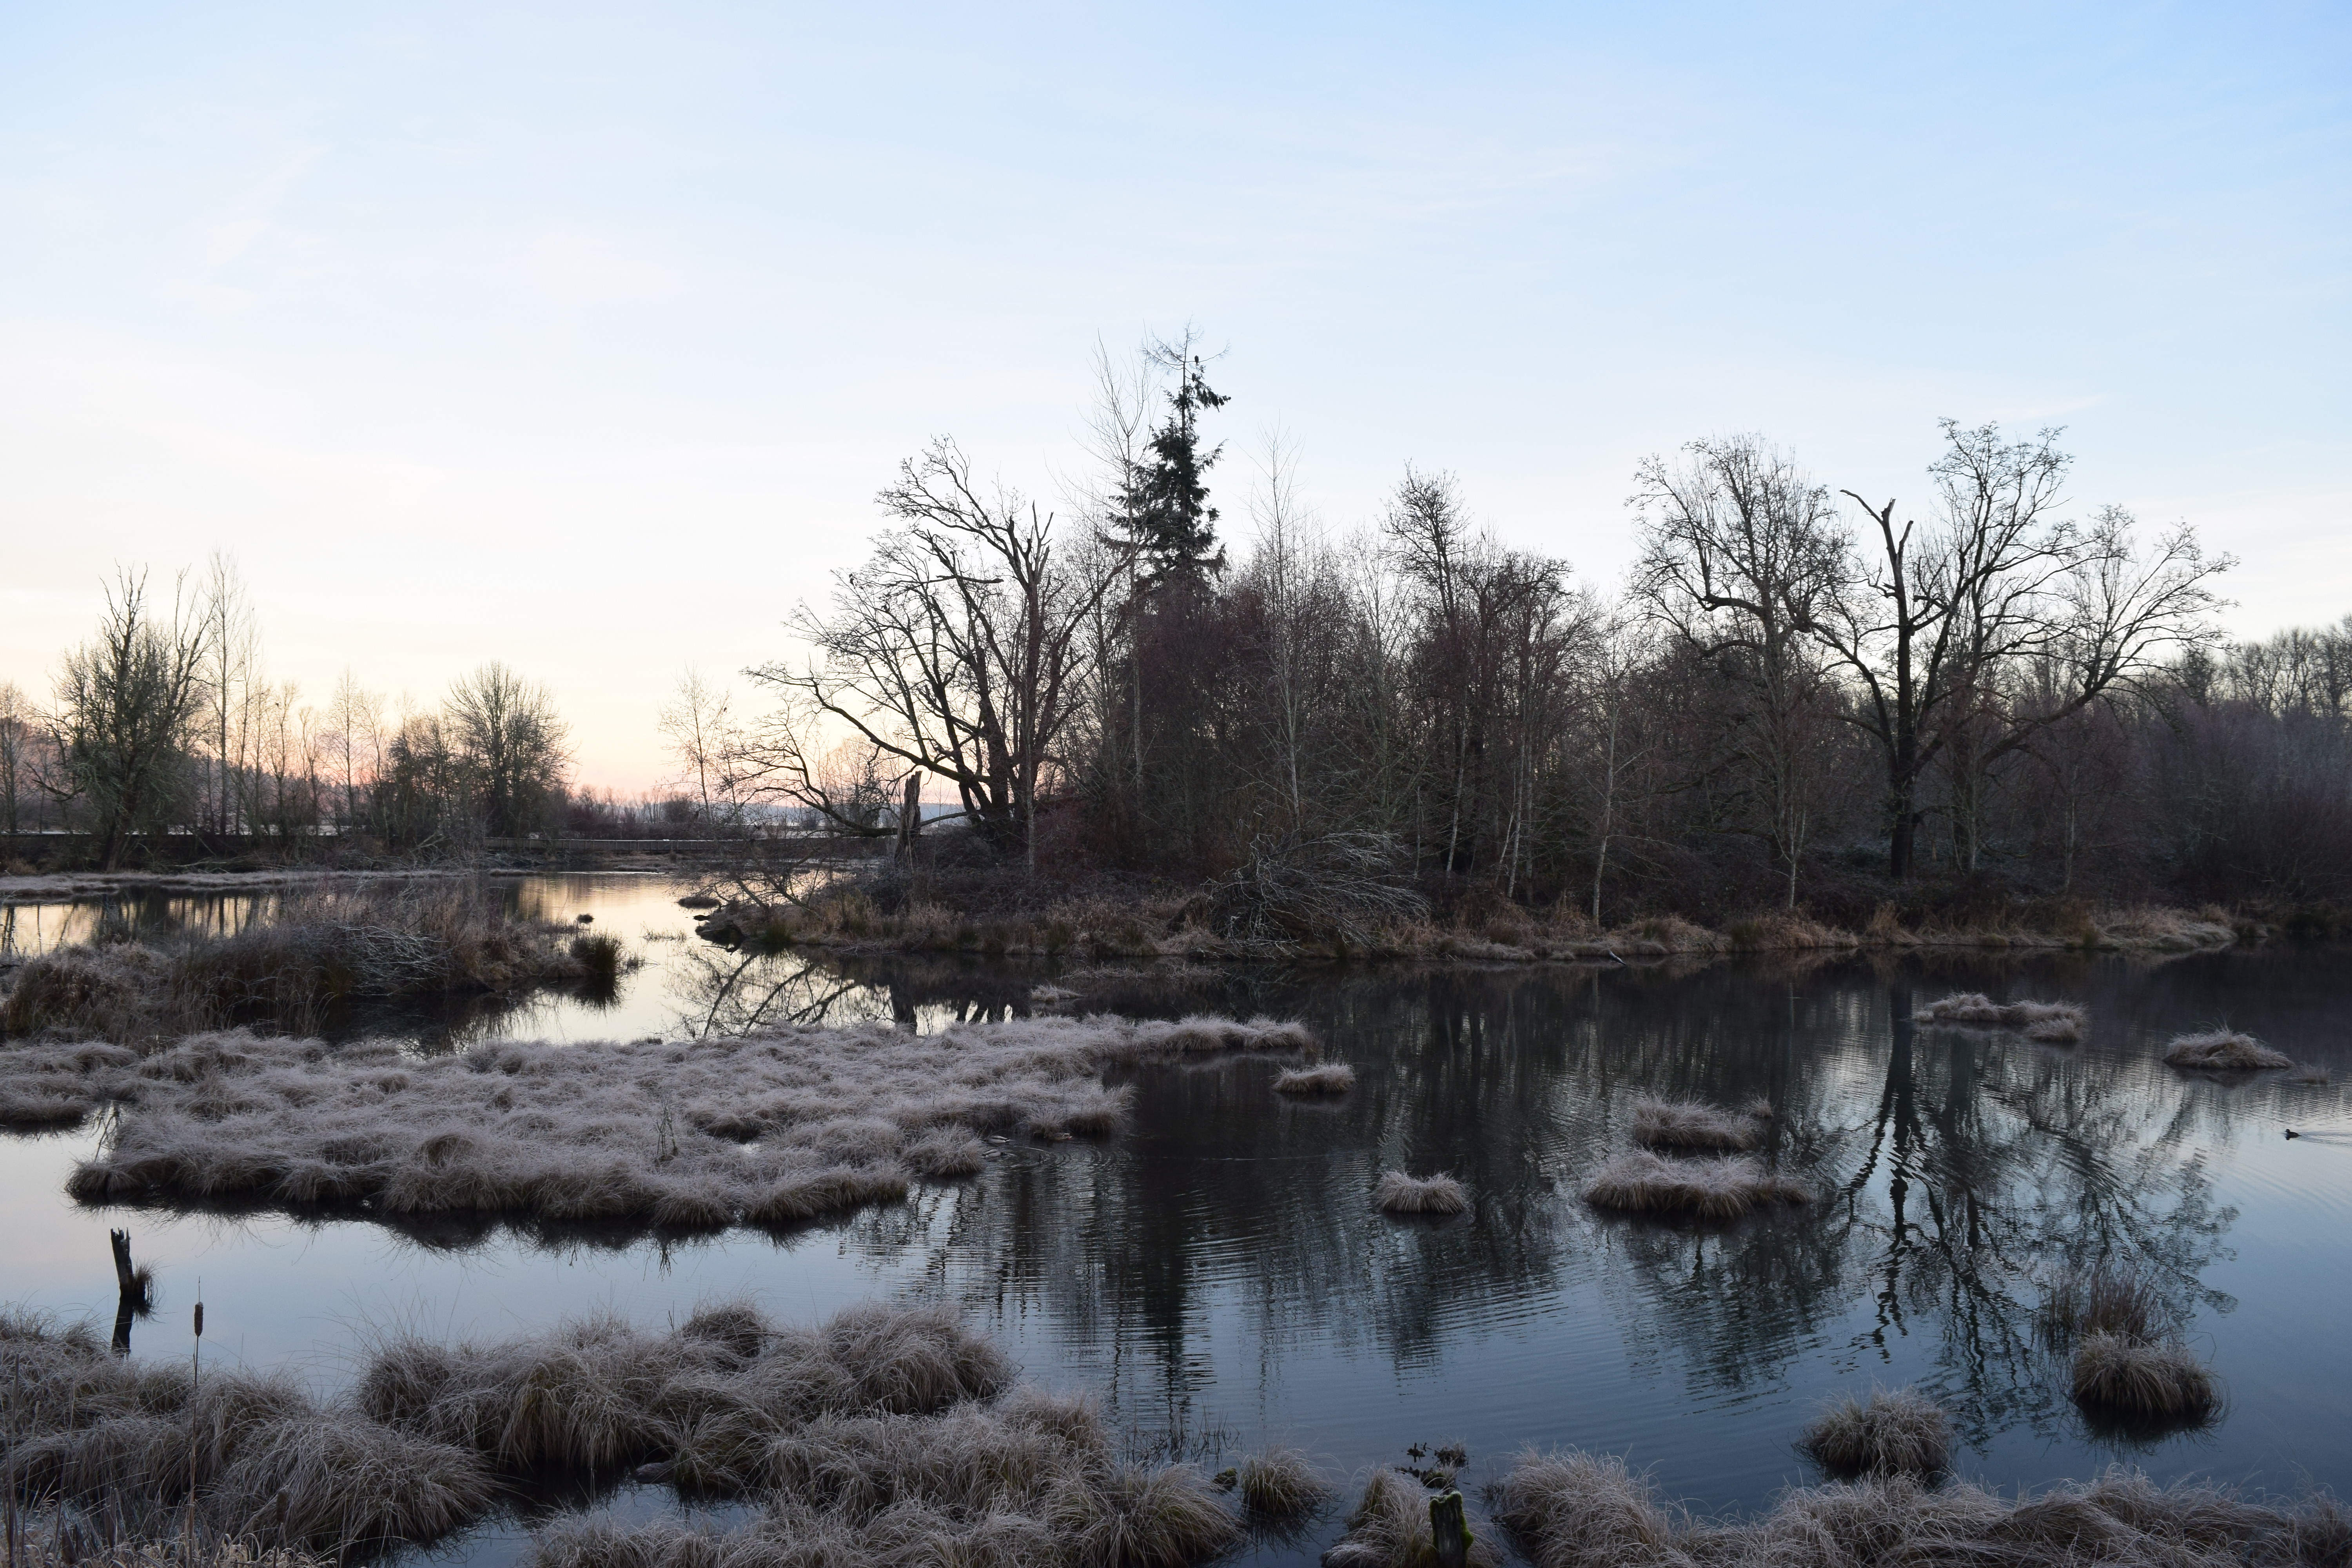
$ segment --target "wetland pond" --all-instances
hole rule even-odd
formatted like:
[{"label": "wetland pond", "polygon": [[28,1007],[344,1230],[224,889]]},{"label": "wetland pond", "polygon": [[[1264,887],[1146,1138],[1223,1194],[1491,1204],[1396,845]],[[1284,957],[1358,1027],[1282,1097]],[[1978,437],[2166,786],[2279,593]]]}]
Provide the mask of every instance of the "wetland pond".
[{"label": "wetland pond", "polygon": [[[1183,993],[1089,997],[1107,1011],[1295,1016],[1358,1075],[1344,1099],[1299,1104],[1269,1092],[1277,1062],[1241,1058],[1134,1069],[1130,1127],[1103,1142],[1000,1145],[982,1174],[797,1230],[667,1236],[79,1205],[63,1186],[100,1130],[0,1137],[0,1300],[111,1321],[110,1226],[158,1272],[162,1310],[134,1332],[141,1356],[184,1356],[200,1280],[207,1357],[299,1368],[324,1390],[348,1378],[368,1335],[394,1325],[447,1337],[503,1335],[603,1308],[657,1324],[714,1300],[751,1295],[774,1317],[809,1321],[866,1298],[950,1301],[1048,1386],[1092,1390],[1135,1450],[1223,1463],[1271,1441],[1298,1444],[1339,1473],[1403,1461],[1408,1445],[1464,1442],[1474,1485],[1528,1444],[1621,1454],[1698,1510],[1755,1510],[1818,1475],[1791,1445],[1827,1398],[1917,1384],[1953,1415],[1961,1475],[2012,1490],[2133,1463],[2163,1481],[2195,1473],[2256,1489],[2352,1488],[2352,970],[2342,949],[2281,946],[2165,959],[2065,954],[1747,959],[1699,966],[1237,969]],[[517,910],[620,937],[641,962],[606,998],[549,991],[515,1005],[349,1014],[330,1034],[398,1037],[428,1053],[498,1039],[686,1038],[772,1023],[889,1020],[919,1031],[1023,1010],[1052,969],[971,961],[845,961],[740,954],[698,941],[667,879],[605,874],[502,879]],[[2164,1434],[2093,1428],[2067,1398],[2064,1363],[2036,1342],[2034,1310],[2060,1270],[2105,1258],[2153,1270],[2227,1389],[2222,1414],[2200,1429]],[[1774,1106],[1767,1152],[1821,1195],[1813,1205],[1723,1226],[1604,1217],[1579,1196],[1587,1174],[1626,1147],[1631,1102],[1646,1093]],[[2080,1046],[1911,1021],[1935,996],[1972,991],[2083,1003],[2092,1020]],[[2172,1035],[2224,1025],[2252,1033],[2331,1080],[2188,1076],[2158,1059]],[[434,1551],[436,1559],[507,1563],[544,1510],[586,1504],[639,1517],[680,1506],[667,1488],[626,1487],[588,1498],[547,1497]],[[136,930],[216,929],[269,917],[271,894],[148,898],[110,911]],[[1472,1206],[1444,1221],[1384,1217],[1369,1194],[1390,1168],[1460,1176]],[[110,914],[86,903],[0,910],[18,952],[79,937]],[[1310,1563],[1343,1529],[1337,1506],[1300,1535],[1244,1546],[1243,1561]]]}]

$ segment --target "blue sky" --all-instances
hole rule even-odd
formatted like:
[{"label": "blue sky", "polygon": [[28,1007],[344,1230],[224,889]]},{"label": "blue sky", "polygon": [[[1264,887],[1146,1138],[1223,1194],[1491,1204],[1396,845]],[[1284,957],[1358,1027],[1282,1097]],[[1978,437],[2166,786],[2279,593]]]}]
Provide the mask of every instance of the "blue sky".
[{"label": "blue sky", "polygon": [[1335,531],[1361,523],[1407,462],[1454,470],[1482,521],[1612,583],[1631,552],[1622,501],[1640,458],[1706,433],[1761,429],[1834,487],[1923,500],[1938,416],[2066,426],[2077,500],[2190,521],[2244,562],[2231,584],[2243,633],[2351,613],[2352,9],[2334,6],[978,7],[65,5],[0,0],[0,679],[43,689],[59,647],[86,630],[113,562],[171,566],[231,549],[254,584],[276,669],[322,700],[338,669],[424,699],[490,656],[547,679],[575,721],[585,775],[628,788],[654,777],[652,714],[685,662],[720,671],[785,652],[781,617],[858,555],[894,461],[943,431],[1049,503],[1073,470],[1092,350],[1193,322],[1221,348],[1227,517],[1241,517],[1250,447],[1276,426],[1299,444],[1307,491]]}]

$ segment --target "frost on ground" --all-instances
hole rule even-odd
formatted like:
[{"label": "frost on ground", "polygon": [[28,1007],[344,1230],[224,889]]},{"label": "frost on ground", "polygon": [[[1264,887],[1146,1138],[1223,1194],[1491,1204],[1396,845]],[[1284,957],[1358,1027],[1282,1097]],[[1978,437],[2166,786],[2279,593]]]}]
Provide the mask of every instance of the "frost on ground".
[{"label": "frost on ground", "polygon": [[913,1177],[967,1175],[982,1167],[984,1133],[1054,1139],[1110,1132],[1124,1120],[1129,1091],[1102,1083],[1103,1069],[1121,1064],[1233,1050],[1298,1050],[1309,1038],[1297,1024],[1192,1016],[1177,1023],[1097,1017],[969,1025],[919,1037],[880,1026],[798,1030],[687,1044],[483,1045],[459,1057],[419,1060],[393,1047],[211,1033],[141,1058],[124,1047],[22,1046],[0,1049],[0,1105],[44,1121],[68,1121],[108,1101],[121,1107],[105,1143],[69,1179],[73,1194],[91,1202],[143,1200],[360,1205],[389,1216],[470,1212],[552,1221],[631,1221],[685,1227],[795,1222],[903,1194]]},{"label": "frost on ground", "polygon": [[1787,1491],[1768,1512],[1747,1519],[1695,1518],[1661,1497],[1653,1482],[1617,1458],[1566,1451],[1524,1454],[1491,1492],[1498,1518],[1536,1568],[1802,1568],[1868,1564],[1969,1565],[1973,1568],[2069,1568],[2086,1563],[2125,1568],[2231,1568],[2341,1563],[2352,1553],[2352,1514],[2324,1492],[2295,1499],[2256,1499],[2220,1485],[2186,1481],[2162,1488],[2140,1473],[2117,1468],[2089,1482],[2063,1484],[2037,1493],[2004,1495],[1967,1480],[1934,1486],[1907,1474]]},{"label": "frost on ground", "polygon": [[1194,1468],[1129,1466],[1091,1401],[1012,1385],[1015,1370],[999,1349],[940,1310],[865,1304],[811,1329],[775,1325],[740,1303],[707,1308],[672,1332],[649,1332],[612,1318],[589,1319],[501,1343],[457,1345],[399,1337],[375,1346],[349,1395],[322,1402],[286,1376],[234,1370],[192,1385],[187,1366],[117,1361],[92,1326],[0,1312],[0,1480],[33,1509],[108,1509],[127,1533],[172,1540],[184,1528],[280,1547],[338,1551],[391,1542],[429,1543],[485,1519],[517,1479],[566,1472],[666,1480],[697,1499],[738,1498],[763,1506],[750,1525],[728,1534],[573,1515],[539,1532],[527,1559],[541,1568],[609,1568],[741,1560],[865,1568],[910,1562],[1187,1565],[1212,1558],[1240,1536],[1240,1523]]}]

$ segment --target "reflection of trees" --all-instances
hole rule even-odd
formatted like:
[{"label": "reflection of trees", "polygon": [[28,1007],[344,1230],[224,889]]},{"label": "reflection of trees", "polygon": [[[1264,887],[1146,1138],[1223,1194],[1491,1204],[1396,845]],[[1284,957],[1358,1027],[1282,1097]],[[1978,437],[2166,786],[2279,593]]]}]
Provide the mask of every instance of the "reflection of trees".
[{"label": "reflection of trees", "polygon": [[1883,1089],[1853,1165],[1837,1187],[1840,1212],[1832,1221],[1869,1259],[1874,1321],[1856,1345],[1880,1347],[1923,1318],[1934,1325],[1948,1402],[1972,1441],[2022,1417],[2047,1430],[2057,1412],[2056,1381],[2038,1365],[2032,1316],[2043,1290],[2060,1270],[2111,1259],[2138,1268],[2158,1281],[2184,1321],[2198,1304],[2225,1312],[2235,1303],[2200,1286],[2198,1274],[2219,1256],[2235,1210],[2216,1207],[2187,1097],[2133,1065],[2078,1061],[1982,1031],[1916,1028],[1910,988],[1897,982],[1885,990],[1889,1041]]},{"label": "reflection of trees", "polygon": [[[919,1248],[928,1278],[974,1310],[998,1319],[1047,1313],[1060,1340],[1124,1402],[1182,1415],[1204,1382],[1211,1314],[1240,1314],[1268,1368],[1307,1342],[1370,1350],[1399,1368],[1430,1362],[1451,1338],[1581,1279],[1598,1285],[1637,1360],[1673,1356],[1701,1384],[1734,1389],[1769,1379],[1861,1308],[1847,1356],[1893,1355],[1899,1339],[1924,1342],[1965,1436],[2062,1418],[2067,1409],[2032,1331],[2043,1285],[2062,1268],[2114,1257],[2157,1271],[2182,1312],[2231,1305],[2199,1284],[2234,1215],[2216,1205],[2200,1148],[2242,1105],[2145,1063],[2043,1050],[2011,1035],[1914,1028],[1908,991],[1850,963],[1823,968],[1349,975],[1266,984],[1253,1002],[1304,1016],[1359,1072],[1359,1089],[1337,1106],[1290,1106],[1267,1092],[1267,1068],[1240,1062],[1143,1070],[1133,1131],[1115,1152],[1012,1150],[989,1179],[910,1209],[873,1211],[847,1228],[852,1247],[895,1258]],[[1732,1106],[1764,1094],[1779,1108],[1763,1155],[1802,1173],[1824,1196],[1811,1211],[1719,1227],[1628,1222],[1594,1215],[1576,1197],[1589,1167],[1622,1148],[1629,1100],[1643,1093],[1686,1094]],[[1475,1194],[1472,1216],[1445,1226],[1400,1225],[1371,1211],[1367,1192],[1384,1166],[1456,1173]]]}]

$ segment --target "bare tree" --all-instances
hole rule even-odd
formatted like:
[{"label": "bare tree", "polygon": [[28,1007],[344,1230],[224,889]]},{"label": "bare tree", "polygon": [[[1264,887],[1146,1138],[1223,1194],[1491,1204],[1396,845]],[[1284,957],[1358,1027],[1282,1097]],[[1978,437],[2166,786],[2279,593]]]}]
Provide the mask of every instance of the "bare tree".
[{"label": "bare tree", "polygon": [[359,800],[362,780],[373,782],[382,765],[384,698],[362,687],[347,667],[339,679],[326,718],[326,742],[331,758],[340,770],[343,806],[341,821],[347,830],[360,820]]},{"label": "bare tree", "polygon": [[199,613],[206,651],[204,685],[205,738],[211,744],[212,830],[218,836],[240,830],[244,769],[258,675],[259,631],[249,596],[233,556],[215,551],[206,563]]},{"label": "bare tree", "polygon": [[134,835],[163,826],[185,784],[186,752],[203,693],[199,668],[208,647],[203,624],[176,581],[168,622],[150,619],[145,574],[124,572],[108,590],[98,637],[67,654],[57,682],[57,708],[49,724],[58,735],[65,782],[58,791],[84,801],[91,814],[104,868],[117,868]]},{"label": "bare tree", "polygon": [[[1956,837],[1963,868],[1973,868],[1979,849],[1981,784],[1992,763],[2021,747],[2033,733],[2152,668],[2159,651],[2211,640],[2210,615],[2221,605],[2210,583],[2235,562],[2204,553],[2186,523],[2167,533],[2147,557],[2136,549],[2129,515],[2110,507],[2086,531],[2054,516],[2070,458],[2054,446],[2059,431],[2044,429],[2032,441],[2004,443],[1995,425],[1969,428],[1944,420],[1945,452],[1930,468],[1938,501],[1934,528],[1915,542],[1913,522],[1895,530],[1894,500],[1876,509],[1847,491],[1871,518],[1877,538],[1811,626],[1855,679],[1863,699],[1850,715],[1878,744],[1885,767],[1891,874],[1906,877],[1914,865],[1919,780],[1948,750],[1956,788]],[[2004,702],[2004,682],[2028,660],[2055,657],[2070,674],[2063,700],[2032,709]]]},{"label": "bare tree", "polygon": [[701,827],[706,831],[722,826],[732,826],[737,819],[736,771],[745,741],[732,716],[730,694],[689,665],[681,675],[672,701],[660,711],[656,727],[681,769],[680,783],[693,791]]},{"label": "bare tree", "polygon": [[788,699],[788,752],[771,760],[806,779],[821,726],[835,725],[884,755],[949,783],[978,831],[1001,852],[1025,852],[1034,870],[1036,816],[1088,661],[1087,619],[1116,579],[1060,550],[1049,519],[1013,492],[975,487],[968,458],[943,437],[901,466],[899,479],[878,498],[899,527],[881,536],[866,565],[839,576],[828,614],[801,605],[790,624],[817,652],[803,665],[763,665],[750,674]]},{"label": "bare tree", "polygon": [[490,661],[455,683],[445,705],[451,743],[483,811],[486,830],[492,836],[523,836],[543,819],[551,804],[561,797],[569,760],[568,731],[545,687],[528,681],[499,661]]},{"label": "bare tree", "polygon": [[1633,579],[1634,594],[1671,632],[1727,678],[1740,693],[1729,744],[1743,764],[1740,771],[1761,808],[1764,836],[1785,871],[1785,904],[1796,904],[1799,870],[1832,754],[1823,734],[1828,680],[1806,633],[1836,587],[1841,542],[1827,492],[1757,436],[1691,442],[1679,464],[1653,458],[1638,470],[1639,489],[1631,500],[1643,534],[1643,553]]},{"label": "bare tree", "polygon": [[0,681],[0,828],[12,837],[19,832],[19,801],[28,782],[34,735],[34,715],[23,689],[12,682]]}]

